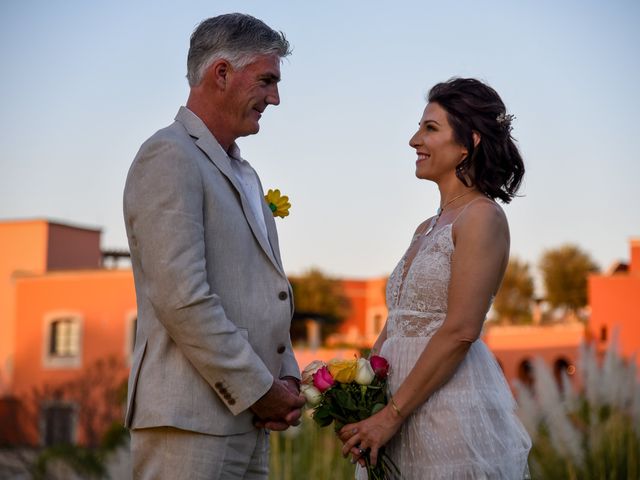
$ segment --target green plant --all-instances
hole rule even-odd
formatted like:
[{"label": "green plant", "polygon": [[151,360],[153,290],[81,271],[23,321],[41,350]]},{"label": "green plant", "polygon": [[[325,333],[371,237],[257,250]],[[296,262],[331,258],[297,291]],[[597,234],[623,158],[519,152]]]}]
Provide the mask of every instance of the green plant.
[{"label": "green plant", "polygon": [[354,478],[354,465],[340,455],[342,444],[335,434],[332,429],[321,429],[308,415],[304,415],[301,426],[291,428],[284,432],[272,432],[270,436],[271,441],[270,464],[270,480],[293,480],[297,479],[320,480],[328,479],[337,480],[350,480]]}]

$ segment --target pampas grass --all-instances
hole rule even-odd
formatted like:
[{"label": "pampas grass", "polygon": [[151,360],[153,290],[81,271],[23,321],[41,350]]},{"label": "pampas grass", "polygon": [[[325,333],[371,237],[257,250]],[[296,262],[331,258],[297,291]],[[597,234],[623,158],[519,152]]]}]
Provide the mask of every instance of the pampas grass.
[{"label": "pampas grass", "polygon": [[582,387],[578,392],[564,374],[560,388],[549,368],[541,359],[533,362],[534,385],[532,390],[520,383],[515,384],[520,408],[519,414],[533,441],[533,446],[530,458],[531,475],[535,479],[578,479],[582,480],[619,479],[640,479],[640,385],[638,381],[635,357],[625,361],[618,353],[615,338],[601,362],[593,346],[585,345],[581,347],[579,367]]}]

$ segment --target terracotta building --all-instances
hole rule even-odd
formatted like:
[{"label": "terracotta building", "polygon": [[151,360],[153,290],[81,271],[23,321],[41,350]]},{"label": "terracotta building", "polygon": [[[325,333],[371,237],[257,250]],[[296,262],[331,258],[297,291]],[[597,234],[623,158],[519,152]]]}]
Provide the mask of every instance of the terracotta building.
[{"label": "terracotta building", "polygon": [[344,344],[367,348],[374,343],[383,327],[387,316],[386,300],[385,299],[386,277],[367,279],[341,279],[342,288],[350,303],[350,314],[341,325],[337,333],[331,336],[326,342],[330,345]]},{"label": "terracotta building", "polygon": [[[510,384],[516,379],[530,385],[532,379],[531,372],[533,358],[540,357],[551,367],[558,378],[565,371],[571,378],[576,372],[576,363],[578,359],[579,348],[585,337],[585,327],[581,322],[539,326],[508,326],[490,325],[483,331],[483,338],[496,357]],[[342,284],[346,295],[351,301],[351,314],[345,319],[338,332],[326,340],[328,345],[352,345],[362,348],[371,347],[384,325],[387,315],[385,296],[386,277],[362,280],[343,280]]]},{"label": "terracotta building", "polygon": [[101,268],[103,256],[100,250],[100,231],[41,220],[0,222],[0,357],[1,373],[0,396],[2,400],[0,411],[6,416],[1,420],[0,443],[52,444],[60,441],[96,444],[104,427],[121,416],[120,403],[108,397],[120,388],[127,374],[128,360],[133,346],[136,312],[133,278],[130,270],[112,270]]},{"label": "terracotta building", "polygon": [[[105,260],[117,257],[117,252],[106,255],[100,248],[100,230],[39,219],[0,222],[0,444],[28,443],[45,445],[62,441],[95,444],[110,421],[121,419],[122,396],[135,336],[136,310],[133,277],[131,269],[105,268]],[[630,264],[619,264],[604,275],[594,275],[588,280],[592,315],[586,330],[583,323],[567,323],[558,325],[509,327],[493,326],[486,328],[483,337],[498,360],[510,382],[517,378],[526,383],[531,380],[531,361],[539,355],[558,374],[563,371],[574,375],[580,343],[586,339],[596,339],[601,348],[608,347],[617,328],[622,352],[629,357],[640,348],[640,240],[632,240]],[[351,305],[351,313],[334,335],[324,341],[325,345],[342,349],[298,348],[295,352],[301,366],[316,358],[352,357],[359,348],[370,347],[383,327],[387,314],[385,299],[386,278],[340,280]]]},{"label": "terracotta building", "polygon": [[636,362],[640,368],[640,238],[635,238],[630,241],[630,259],[628,263],[618,262],[611,266],[608,271],[600,275],[591,275],[588,284],[591,313],[589,321],[589,329],[590,337],[595,341],[602,352],[615,340],[623,356],[629,358],[636,353]]}]

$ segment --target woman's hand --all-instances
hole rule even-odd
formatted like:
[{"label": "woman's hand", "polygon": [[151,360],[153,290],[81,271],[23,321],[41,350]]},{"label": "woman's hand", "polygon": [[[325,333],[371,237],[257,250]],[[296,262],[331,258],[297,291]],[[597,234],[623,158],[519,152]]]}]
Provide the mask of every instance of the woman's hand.
[{"label": "woman's hand", "polygon": [[386,444],[395,434],[399,429],[404,419],[388,406],[381,410],[381,411],[370,417],[360,422],[346,425],[338,432],[338,436],[344,443],[342,453],[345,457],[350,453],[362,464],[361,458],[365,451],[370,450],[370,460],[372,465],[376,465],[380,448]]}]

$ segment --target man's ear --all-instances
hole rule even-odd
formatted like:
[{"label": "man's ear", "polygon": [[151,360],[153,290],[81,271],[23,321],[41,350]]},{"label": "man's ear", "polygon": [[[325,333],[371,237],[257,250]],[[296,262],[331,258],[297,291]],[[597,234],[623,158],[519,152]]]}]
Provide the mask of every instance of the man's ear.
[{"label": "man's ear", "polygon": [[476,131],[472,131],[472,135],[474,146],[474,148],[477,148],[481,140],[481,138],[480,134]]},{"label": "man's ear", "polygon": [[232,68],[228,61],[224,59],[220,59],[215,61],[212,65],[208,67],[204,75],[204,80],[212,85],[214,85],[221,90],[225,90],[227,85]]}]

